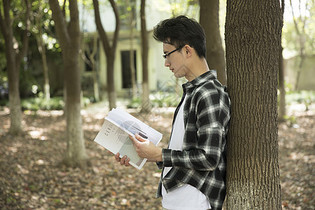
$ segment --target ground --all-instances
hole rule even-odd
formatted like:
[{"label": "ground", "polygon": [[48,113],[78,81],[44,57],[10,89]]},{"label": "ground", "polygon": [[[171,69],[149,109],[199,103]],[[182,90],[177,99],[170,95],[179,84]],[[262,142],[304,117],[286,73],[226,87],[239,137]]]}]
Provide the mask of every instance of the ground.
[{"label": "ground", "polygon": [[[65,121],[61,111],[39,111],[35,112],[25,111],[23,117],[23,127],[25,134],[15,137],[8,135],[9,123],[8,108],[2,108],[0,112],[0,209],[131,209],[161,209],[160,200],[155,198],[160,172],[153,163],[147,163],[141,171],[130,167],[123,167],[116,163],[112,154],[107,151],[93,141],[103,122],[103,117],[107,114],[106,105],[92,105],[86,109],[82,110],[84,134],[87,152],[92,165],[84,170],[76,168],[68,168],[60,164],[66,148],[65,129]],[[281,177],[282,201],[282,209],[315,209],[315,134],[314,130],[315,124],[315,116],[313,111],[291,111],[292,118],[288,121],[279,124],[279,161]],[[148,115],[138,114],[136,110],[127,110],[140,119],[150,119],[147,123],[165,134],[160,146],[165,146],[170,132],[171,122],[173,109],[154,109],[155,112]]]}]

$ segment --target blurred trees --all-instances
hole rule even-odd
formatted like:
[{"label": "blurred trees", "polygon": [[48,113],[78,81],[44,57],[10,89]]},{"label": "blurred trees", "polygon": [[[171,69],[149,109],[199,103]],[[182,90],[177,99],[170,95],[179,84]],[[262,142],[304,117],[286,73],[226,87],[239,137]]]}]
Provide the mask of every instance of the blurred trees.
[{"label": "blurred trees", "polygon": [[[27,52],[29,37],[30,19],[30,4],[28,0],[23,0],[24,3],[16,1],[2,0],[0,8],[0,28],[5,41],[5,54],[6,58],[7,70],[9,89],[9,96],[10,118],[10,134],[18,134],[22,132],[22,117],[20,97],[19,84],[19,76],[20,66]],[[22,30],[22,37],[15,37],[13,25],[13,21],[19,21],[18,25]],[[23,12],[22,8],[26,8]]]},{"label": "blurred trees", "polygon": [[148,49],[149,51],[148,37],[146,23],[146,14],[145,12],[146,0],[141,0],[140,19],[141,17],[141,39],[142,59],[142,79],[143,77],[142,86],[142,91],[143,89],[142,98],[142,112],[149,112],[151,109],[151,105],[149,97],[150,92],[149,85],[149,80],[148,59]]},{"label": "blurred trees", "polygon": [[229,133],[228,132],[227,181],[227,209],[281,209],[280,182],[278,159],[277,96],[277,76],[280,62],[279,55],[281,48],[282,14],[281,6],[279,1],[268,0],[264,1],[239,1],[227,0],[227,6],[225,32],[226,46],[227,81],[232,106],[231,108],[232,112]]},{"label": "blurred trees", "polygon": [[[79,16],[79,12],[77,2],[76,0],[69,0],[69,18],[63,13],[58,1],[59,0],[49,0],[49,4],[52,11],[52,16],[55,22],[56,30],[59,42],[61,47],[64,66],[64,72],[65,98],[65,106],[67,129],[66,127],[67,135],[67,146],[66,155],[64,160],[67,165],[74,166],[85,167],[87,158],[84,142],[81,115],[81,76],[79,66],[80,35]],[[64,9],[67,5],[63,5]]]},{"label": "blurred trees", "polygon": [[304,62],[306,57],[315,55],[315,1],[313,0],[295,1],[289,0],[288,4],[291,6],[287,7],[290,9],[292,20],[286,22],[286,27],[283,32],[284,36],[284,43],[285,51],[289,51],[291,55],[298,56],[299,62],[298,60],[296,79],[294,90],[298,90],[299,80],[300,76]]},{"label": "blurred trees", "polygon": [[116,107],[116,93],[114,83],[114,66],[115,56],[117,45],[120,26],[120,21],[118,11],[116,4],[114,0],[109,0],[114,12],[115,16],[115,30],[114,35],[111,41],[109,39],[106,33],[100,18],[99,4],[98,0],[93,0],[94,9],[95,17],[95,22],[100,39],[107,58],[106,62],[107,76],[107,89],[109,105],[109,109],[112,110],[111,109]]},{"label": "blurred trees", "polygon": [[206,58],[210,69],[215,69],[217,72],[217,78],[222,84],[226,85],[226,80],[225,61],[224,50],[222,44],[219,23],[219,0],[200,0],[200,23],[203,27],[205,31],[207,40],[206,44],[207,48],[207,53]]},{"label": "blurred trees", "polygon": [[48,8],[48,4],[44,1],[34,1],[33,4],[32,13],[33,21],[32,28],[32,32],[36,39],[37,43],[38,50],[41,56],[42,62],[44,81],[44,97],[48,102],[50,99],[50,91],[49,74],[47,61],[46,50],[46,46],[45,41],[43,37],[45,33],[45,28],[47,23],[45,15],[47,15]]}]

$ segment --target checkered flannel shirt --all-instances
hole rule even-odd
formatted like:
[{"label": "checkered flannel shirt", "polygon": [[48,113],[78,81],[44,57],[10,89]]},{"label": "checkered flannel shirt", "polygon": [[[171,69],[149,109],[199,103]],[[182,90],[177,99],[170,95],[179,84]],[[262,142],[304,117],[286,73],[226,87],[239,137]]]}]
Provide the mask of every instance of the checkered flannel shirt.
[{"label": "checkered flannel shirt", "polygon": [[161,186],[162,182],[167,191],[170,191],[185,184],[189,184],[195,187],[205,194],[211,205],[212,209],[221,209],[226,193],[225,179],[226,169],[226,137],[228,130],[228,126],[230,118],[230,100],[225,88],[219,82],[211,72],[207,72],[192,81],[183,84],[184,93],[182,99],[175,112],[173,122],[174,122],[176,115],[185,95],[186,95],[186,101],[184,105],[184,120],[185,130],[182,151],[167,149],[162,149],[162,162],[157,163],[160,168],[167,167],[172,167],[171,171],[164,177],[161,176],[157,197],[161,197]]}]

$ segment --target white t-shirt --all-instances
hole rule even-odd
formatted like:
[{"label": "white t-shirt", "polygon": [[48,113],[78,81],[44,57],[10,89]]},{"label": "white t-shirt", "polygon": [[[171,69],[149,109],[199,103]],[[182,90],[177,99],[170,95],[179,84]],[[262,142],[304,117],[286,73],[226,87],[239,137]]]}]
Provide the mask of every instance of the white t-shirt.
[{"label": "white t-shirt", "polygon": [[[162,186],[162,207],[171,210],[200,210],[211,209],[210,203],[204,194],[194,187],[188,184],[184,184],[184,185],[178,188],[167,193],[163,185]],[[178,150],[182,150],[183,141],[185,128],[184,127],[183,108],[185,101],[186,97],[181,105],[176,117],[173,127],[172,135],[170,140],[169,149]],[[163,178],[171,169],[171,167],[165,167],[163,173]]]}]

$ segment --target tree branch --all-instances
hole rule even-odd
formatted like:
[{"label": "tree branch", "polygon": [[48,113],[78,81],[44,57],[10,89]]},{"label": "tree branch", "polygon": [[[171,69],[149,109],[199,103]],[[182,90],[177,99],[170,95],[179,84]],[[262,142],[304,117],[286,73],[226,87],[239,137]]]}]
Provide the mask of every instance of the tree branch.
[{"label": "tree branch", "polygon": [[26,54],[28,49],[29,42],[29,38],[30,20],[30,8],[31,6],[29,1],[27,0],[25,0],[26,8],[25,17],[25,21],[26,27],[24,31],[22,41],[22,45],[20,50],[16,57],[16,62],[18,65]]},{"label": "tree branch", "polygon": [[117,44],[118,40],[119,31],[120,23],[119,15],[116,3],[115,4],[114,0],[109,0],[114,12],[115,16],[115,18],[116,22],[114,35],[113,40],[112,48],[115,49],[116,49]]},{"label": "tree branch", "polygon": [[111,48],[107,35],[104,29],[101,21],[99,9],[99,5],[98,0],[93,0],[95,18],[95,22],[97,29],[98,32],[103,44],[106,55],[110,54]]},{"label": "tree branch", "polygon": [[52,11],[53,21],[54,19],[56,30],[56,32],[59,39],[60,44],[63,49],[65,48],[67,43],[69,43],[70,37],[67,29],[67,25],[59,4],[58,0],[49,0],[49,4]]}]

